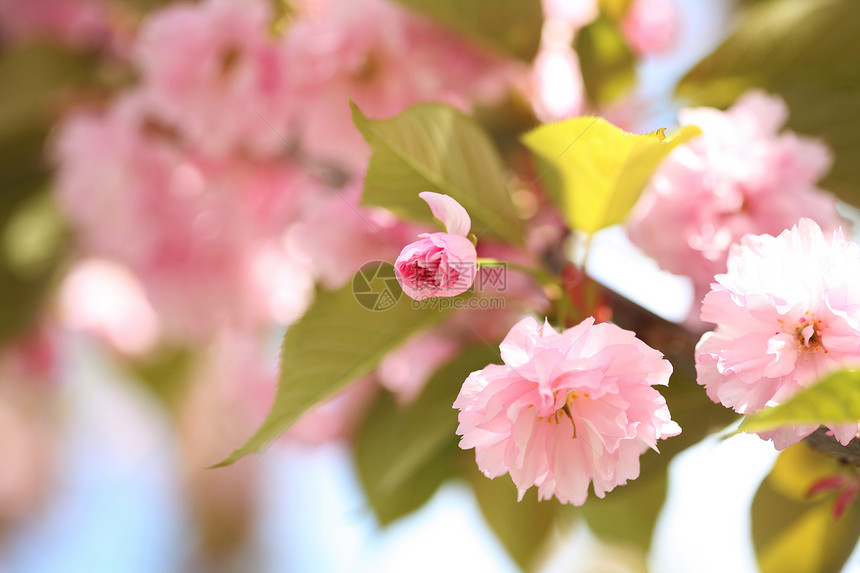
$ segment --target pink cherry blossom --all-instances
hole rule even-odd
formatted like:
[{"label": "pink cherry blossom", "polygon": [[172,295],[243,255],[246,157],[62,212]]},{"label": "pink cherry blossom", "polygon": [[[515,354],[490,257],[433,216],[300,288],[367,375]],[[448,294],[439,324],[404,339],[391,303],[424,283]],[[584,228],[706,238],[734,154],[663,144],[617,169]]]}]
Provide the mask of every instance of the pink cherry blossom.
[{"label": "pink cherry blossom", "polygon": [[35,39],[45,39],[78,48],[94,48],[104,46],[111,38],[108,3],[98,0],[0,0],[0,34],[5,38],[20,41]]},{"label": "pink cherry blossom", "polygon": [[295,120],[301,133],[301,148],[317,160],[333,163],[352,172],[361,171],[369,157],[369,149],[352,122],[349,101],[356,103],[366,115],[376,118],[390,117],[421,101],[440,101],[466,108],[473,99],[492,99],[498,97],[509,80],[510,65],[468,43],[457,35],[391,2],[378,0],[326,0],[315,5],[291,25],[286,39],[290,54],[290,74],[295,83],[295,93],[303,105],[295,107]]},{"label": "pink cherry blossom", "polygon": [[475,448],[478,467],[490,479],[509,473],[521,495],[534,484],[540,500],[555,496],[563,503],[584,504],[590,482],[597,497],[639,476],[639,456],[648,448],[657,449],[657,440],[679,434],[680,428],[671,420],[665,400],[652,384],[667,384],[672,368],[662,355],[636,338],[635,334],[608,323],[595,324],[593,317],[559,334],[547,322],[542,326],[531,317],[515,325],[500,346],[503,365],[492,364],[468,376],[453,407],[460,409],[458,434],[462,436],[461,449]]},{"label": "pink cherry blossom", "polygon": [[[699,384],[703,385],[711,399],[746,415],[780,403],[834,369],[860,363],[860,246],[845,239],[841,229],[827,235],[811,219],[801,219],[797,225],[775,237],[768,235],[748,235],[730,250],[727,273],[718,275],[702,306],[701,320],[716,324],[716,328],[702,337],[696,348],[696,365]],[[815,426],[785,428],[760,435],[773,440],[778,449],[783,449],[814,431]],[[857,424],[830,427],[840,442],[846,444],[857,432]]]},{"label": "pink cherry blossom", "polygon": [[636,54],[640,55],[655,54],[665,52],[674,46],[678,30],[676,9],[672,0],[633,0],[621,24],[622,31],[627,41]]},{"label": "pink cherry blossom", "polygon": [[555,20],[563,22],[572,28],[577,29],[586,25],[592,21],[598,16],[599,10],[598,0],[541,0],[544,15],[547,20]]},{"label": "pink cherry blossom", "polygon": [[338,288],[352,278],[360,267],[369,262],[390,260],[396,256],[401,245],[416,235],[416,228],[403,222],[384,209],[367,207],[360,205],[362,178],[354,178],[340,188],[327,187],[320,181],[312,182],[307,187],[308,195],[301,209],[301,217],[289,229],[288,236],[291,252],[308,266],[313,277],[328,289]]},{"label": "pink cherry blossom", "polygon": [[177,126],[183,136],[207,153],[217,155],[238,151],[249,151],[259,156],[270,156],[283,151],[291,97],[289,93],[286,54],[283,42],[274,40],[269,32],[271,2],[264,0],[206,0],[196,4],[182,3],[169,6],[150,16],[143,24],[136,47],[136,58],[142,73],[143,85],[158,115]]},{"label": "pink cherry blossom", "polygon": [[692,277],[699,301],[704,296],[715,274],[724,272],[729,247],[746,234],[778,234],[804,216],[814,219],[826,230],[835,229],[839,223],[834,198],[816,187],[816,183],[829,169],[832,158],[828,149],[819,141],[779,130],[787,119],[787,109],[781,98],[754,91],[743,96],[727,111],[705,108],[685,109],[680,114],[680,124],[700,126],[703,135],[674,150],[659,168],[632,214],[628,227],[630,239],[667,271]]},{"label": "pink cherry blossom", "polygon": [[[193,338],[205,337],[220,325],[251,326],[299,313],[310,297],[310,288],[295,288],[293,310],[283,300],[284,292],[265,281],[282,280],[284,269],[296,274],[293,286],[309,285],[304,265],[289,263],[293,256],[283,238],[285,226],[297,215],[299,190],[304,188],[307,173],[289,162],[263,162],[237,158],[211,160],[182,148],[168,128],[152,122],[146,99],[136,92],[123,95],[104,113],[80,112],[71,115],[59,128],[54,147],[58,167],[57,188],[59,202],[79,234],[82,251],[87,255],[113,260],[132,271],[139,280],[166,333]],[[262,269],[279,269],[267,276]]]},{"label": "pink cherry blossom", "polygon": [[405,246],[394,265],[397,279],[406,294],[415,300],[421,300],[432,297],[444,296],[449,297],[458,295],[469,289],[475,280],[477,269],[477,254],[475,246],[467,236],[472,225],[466,210],[450,196],[429,192],[423,192],[418,195],[427,202],[436,218],[446,226],[446,232],[432,233],[421,233],[420,240]]}]

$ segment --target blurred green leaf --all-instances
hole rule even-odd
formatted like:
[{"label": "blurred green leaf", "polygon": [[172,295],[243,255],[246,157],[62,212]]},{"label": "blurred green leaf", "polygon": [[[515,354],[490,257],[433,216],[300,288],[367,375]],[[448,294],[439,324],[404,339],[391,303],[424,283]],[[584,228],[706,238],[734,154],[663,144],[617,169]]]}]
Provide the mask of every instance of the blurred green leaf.
[{"label": "blurred green leaf", "polygon": [[576,35],[574,47],[578,55],[586,93],[590,101],[598,105],[609,103],[628,92],[636,83],[635,57],[617,24],[605,16],[601,16],[580,30]]},{"label": "blurred green leaf", "polygon": [[798,132],[822,137],[836,152],[836,163],[825,184],[847,201],[860,206],[860,163],[856,162],[858,132],[860,128],[860,37],[860,10],[855,0],[773,0],[768,2],[750,3],[732,34],[712,53],[691,70],[678,86],[677,95],[695,104],[722,107],[728,106],[744,91],[753,86],[783,95],[791,111],[789,126]]},{"label": "blurred green leaf", "polygon": [[619,541],[633,544],[647,551],[650,547],[655,525],[666,498],[667,488],[667,471],[663,470],[637,479],[606,494],[604,500],[592,496],[579,510],[584,517],[590,530],[605,541]]},{"label": "blurred green leaf", "polygon": [[413,309],[412,300],[402,294],[396,282],[387,285],[397,302],[385,310],[371,311],[356,300],[351,283],[335,291],[318,293],[314,302],[301,319],[291,325],[285,335],[281,352],[279,384],[274,403],[265,421],[249,441],[216,466],[230,465],[247,454],[258,451],[281,435],[306,410],[332,396],[349,383],[372,371],[387,353],[398,346],[412,333],[427,327],[446,317],[447,313],[429,308]]},{"label": "blurred green leaf", "polygon": [[684,368],[682,363],[669,356],[675,370],[667,387],[657,387],[666,400],[672,418],[682,429],[681,434],[658,442],[659,453],[652,450],[645,452],[640,459],[641,475],[645,477],[665,472],[668,465],[675,455],[705,438],[723,429],[738,419],[738,415],[731,410],[713,402],[708,398],[702,387],[696,383],[695,372],[692,368]]},{"label": "blurred green leaf", "polygon": [[504,475],[491,480],[487,478],[473,466],[467,472],[468,479],[486,521],[516,563],[525,571],[536,571],[546,555],[551,535],[562,522],[563,508],[556,500],[538,501],[536,487],[526,492],[521,502],[517,501],[518,492],[509,475]]},{"label": "blurred green leaf", "polygon": [[490,49],[529,62],[533,60],[538,51],[543,20],[543,15],[540,0],[396,0],[396,1],[429,17]]},{"label": "blurred green leaf", "polygon": [[801,442],[785,450],[779,457],[771,472],[761,485],[752,503],[752,534],[761,573],[839,573],[860,536],[860,513],[856,504],[850,505],[838,521],[833,517],[832,496],[814,500],[806,500],[806,493],[817,480],[841,472],[840,464],[832,457],[816,452]]},{"label": "blurred green leaf", "polygon": [[789,399],[773,407],[764,409],[758,413],[746,416],[739,428],[739,432],[757,432],[789,425],[811,425],[847,423],[860,423],[860,371],[852,369],[844,369],[830,374],[814,384],[799,391]]},{"label": "blurred green leaf", "polygon": [[504,166],[489,137],[476,122],[452,107],[440,104],[419,104],[390,119],[375,120],[365,117],[358,107],[352,104],[354,123],[371,147],[373,153],[365,177],[362,200],[364,204],[384,207],[403,217],[421,222],[433,223],[432,215],[426,203],[417,196],[422,191],[432,191],[450,195],[466,209],[472,220],[472,231],[479,235],[486,233],[509,242],[522,243],[522,224],[508,192]]},{"label": "blurred green leaf", "polygon": [[150,390],[168,406],[176,406],[184,395],[190,382],[190,377],[195,358],[193,352],[187,348],[178,346],[161,348],[148,357],[128,360],[125,364],[137,380]]},{"label": "blurred green leaf", "polygon": [[660,132],[641,135],[628,133],[599,117],[580,117],[561,122],[543,125],[525,135],[522,139],[537,161],[546,189],[560,207],[570,227],[587,233],[593,233],[608,226],[623,222],[662,159],[674,148],[699,134],[700,130],[693,126],[684,126],[675,134],[667,138]]},{"label": "blurred green leaf", "polygon": [[357,432],[354,452],[358,474],[370,504],[380,522],[386,524],[418,508],[428,500],[444,480],[454,475],[456,468],[454,455],[458,453],[457,411],[451,408],[463,382],[470,373],[498,360],[498,353],[488,348],[482,347],[468,350],[435,373],[428,382],[424,390],[413,403],[405,407],[398,405],[389,393],[380,393],[375,403],[370,408]]}]

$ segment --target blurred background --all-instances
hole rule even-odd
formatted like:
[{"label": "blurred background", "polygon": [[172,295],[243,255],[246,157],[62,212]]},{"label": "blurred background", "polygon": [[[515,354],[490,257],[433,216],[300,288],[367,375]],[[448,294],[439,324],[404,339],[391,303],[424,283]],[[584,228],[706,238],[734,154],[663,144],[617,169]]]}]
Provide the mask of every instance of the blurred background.
[{"label": "blurred background", "polygon": [[[419,102],[441,101],[477,115],[501,148],[529,126],[592,112],[639,133],[677,125],[676,84],[729,35],[745,2],[722,0],[634,0],[621,19],[611,20],[613,2],[545,0],[531,59],[506,57],[399,3],[386,0],[204,0],[194,3],[147,0],[0,0],[0,368],[0,570],[7,573],[452,571],[515,572],[523,565],[509,539],[497,537],[467,483],[450,479],[410,511],[387,521],[370,505],[355,460],[355,435],[381,390],[407,403],[465,339],[462,328],[423,338],[388,356],[377,371],[311,411],[266,451],[225,468],[207,469],[243,443],[262,421],[274,396],[281,337],[320,291],[344,286],[365,261],[392,260],[420,229],[358,202],[369,149],[350,120],[350,99],[369,117],[390,117]],[[537,570],[556,572],[651,571],[756,571],[747,513],[753,493],[777,456],[768,442],[742,435],[725,441],[711,438],[673,458],[670,494],[657,525],[650,555],[634,544],[606,544],[581,524],[552,529]],[[665,273],[628,242],[623,231],[613,227],[596,235],[589,271],[598,280],[668,320],[683,322],[695,297],[690,280]],[[512,304],[479,329],[496,344],[520,311]],[[550,237],[558,228],[551,221],[541,227]],[[855,558],[846,570],[860,570]]]}]

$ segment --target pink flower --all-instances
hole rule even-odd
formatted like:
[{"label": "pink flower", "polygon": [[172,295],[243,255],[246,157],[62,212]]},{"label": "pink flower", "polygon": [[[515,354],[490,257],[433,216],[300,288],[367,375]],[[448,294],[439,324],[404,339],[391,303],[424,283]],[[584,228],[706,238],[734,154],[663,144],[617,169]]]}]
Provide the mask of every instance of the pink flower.
[{"label": "pink flower", "polygon": [[290,75],[294,83],[297,102],[293,116],[301,135],[300,142],[302,149],[315,159],[335,164],[352,172],[361,171],[370,155],[369,148],[352,123],[349,101],[354,101],[368,117],[391,117],[422,101],[440,101],[466,108],[473,99],[492,99],[500,95],[508,80],[509,65],[478,49],[455,34],[387,1],[373,0],[325,0],[291,25],[286,39],[290,56]]},{"label": "pink flower", "polygon": [[816,182],[830,169],[831,155],[822,142],[790,133],[777,133],[787,118],[787,108],[781,98],[754,91],[743,96],[727,111],[705,108],[683,110],[680,115],[681,125],[699,125],[704,135],[673,151],[655,174],[630,219],[628,230],[631,240],[653,258],[667,271],[692,277],[699,301],[705,294],[715,274],[724,272],[729,247],[746,234],[778,234],[804,216],[814,219],[826,230],[835,229],[839,223],[834,198],[816,187]]},{"label": "pink flower", "polygon": [[110,27],[108,3],[98,0],[0,0],[0,36],[20,41],[35,39],[46,39],[76,48],[95,48],[103,46],[111,40],[112,32]]},{"label": "pink flower", "polygon": [[540,500],[556,496],[562,503],[584,504],[590,481],[597,497],[639,476],[639,456],[649,447],[657,450],[656,440],[679,434],[681,429],[672,421],[664,399],[651,385],[668,383],[672,368],[662,355],[636,338],[635,334],[608,323],[595,324],[593,317],[561,333],[528,317],[514,326],[500,346],[504,366],[492,364],[468,376],[453,407],[461,410],[457,433],[462,436],[461,449],[475,448],[478,467],[490,479],[509,472],[521,495],[534,484]]},{"label": "pink flower", "polygon": [[[714,331],[705,334],[696,347],[696,364],[699,384],[704,386],[710,398],[742,414],[752,413],[780,403],[834,369],[860,363],[860,247],[844,238],[841,229],[826,237],[812,220],[802,218],[797,225],[775,237],[769,235],[747,236],[730,251],[727,273],[718,275],[703,303],[701,319],[718,325]],[[786,428],[760,435],[774,440],[775,447],[782,449],[798,441],[815,430],[813,426]],[[846,444],[858,432],[856,423],[831,427],[840,442]]]},{"label": "pink flower", "polygon": [[624,35],[634,52],[639,55],[656,54],[665,52],[672,48],[676,39],[678,25],[675,6],[671,0],[633,0],[621,24],[621,28]]},{"label": "pink flower", "polygon": [[306,189],[308,196],[303,206],[300,219],[294,223],[288,231],[290,249],[308,265],[315,279],[328,289],[336,289],[352,279],[358,269],[366,263],[374,261],[390,260],[398,254],[397,248],[416,234],[414,227],[393,216],[389,211],[378,208],[368,208],[360,205],[362,178],[354,178],[338,190],[324,188],[321,184],[312,182]]},{"label": "pink flower", "polygon": [[[236,158],[215,160],[203,158],[182,148],[168,129],[153,122],[140,92],[123,95],[104,113],[75,113],[59,127],[54,149],[58,165],[57,190],[59,202],[78,234],[85,254],[118,262],[135,274],[167,334],[204,339],[218,326],[252,327],[299,313],[311,293],[306,271],[301,264],[290,264],[291,255],[283,238],[284,229],[297,213],[298,189],[304,189],[306,173],[288,162],[262,162]],[[282,280],[285,272],[294,276],[291,286],[299,287],[288,293],[267,281]],[[294,305],[283,300],[285,296],[295,296]]]},{"label": "pink flower", "polygon": [[425,233],[418,236],[422,239],[406,246],[397,259],[394,266],[397,279],[406,294],[415,300],[441,296],[451,297],[461,294],[471,287],[475,279],[477,268],[477,253],[474,245],[468,237],[471,221],[465,209],[450,196],[431,192],[423,192],[418,195],[427,202],[434,216],[445,225],[447,232]]},{"label": "pink flower", "polygon": [[599,13],[598,0],[542,0],[542,6],[544,15],[547,20],[555,20],[563,22],[574,29],[578,29],[586,25],[595,19]]},{"label": "pink flower", "polygon": [[137,61],[142,72],[143,86],[158,114],[178,127],[182,135],[208,154],[217,155],[238,151],[250,151],[259,156],[269,156],[283,151],[291,96],[288,92],[285,45],[272,39],[268,30],[271,18],[269,4],[264,0],[206,0],[197,4],[183,3],[167,7],[149,17],[143,24],[136,48]]}]

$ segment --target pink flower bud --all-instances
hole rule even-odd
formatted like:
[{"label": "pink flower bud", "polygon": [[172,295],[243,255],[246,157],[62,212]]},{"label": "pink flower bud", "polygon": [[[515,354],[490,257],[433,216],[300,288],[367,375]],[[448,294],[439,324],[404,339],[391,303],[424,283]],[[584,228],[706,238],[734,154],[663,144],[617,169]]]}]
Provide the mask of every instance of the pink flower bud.
[{"label": "pink flower bud", "polygon": [[461,294],[470,288],[474,282],[477,270],[477,253],[474,245],[467,237],[471,224],[470,218],[464,208],[450,196],[431,192],[425,192],[418,195],[430,205],[433,214],[446,228],[447,232],[419,235],[420,240],[407,245],[402,251],[395,263],[395,273],[398,281],[406,294],[415,300],[441,296],[452,297]]}]

